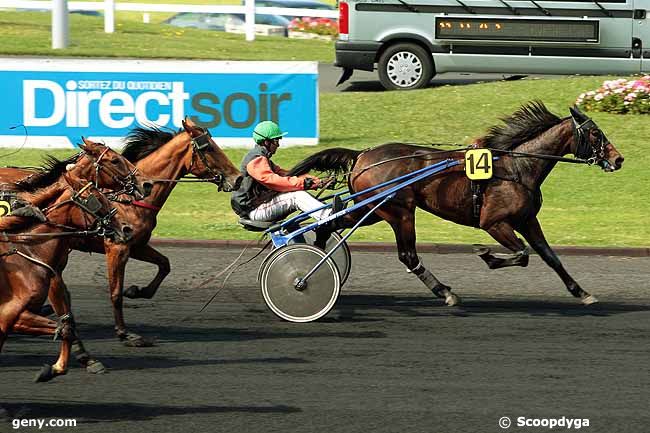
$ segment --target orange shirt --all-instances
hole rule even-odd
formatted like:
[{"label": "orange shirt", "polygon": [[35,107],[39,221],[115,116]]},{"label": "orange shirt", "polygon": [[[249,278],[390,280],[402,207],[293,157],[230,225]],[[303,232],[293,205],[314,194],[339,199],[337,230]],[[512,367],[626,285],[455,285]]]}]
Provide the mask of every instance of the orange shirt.
[{"label": "orange shirt", "polygon": [[304,179],[311,176],[306,174],[301,176],[286,176],[287,171],[281,168],[276,166],[276,171],[274,171],[267,157],[259,156],[248,163],[246,167],[247,173],[257,181],[266,187],[277,192],[287,192],[304,190]]}]

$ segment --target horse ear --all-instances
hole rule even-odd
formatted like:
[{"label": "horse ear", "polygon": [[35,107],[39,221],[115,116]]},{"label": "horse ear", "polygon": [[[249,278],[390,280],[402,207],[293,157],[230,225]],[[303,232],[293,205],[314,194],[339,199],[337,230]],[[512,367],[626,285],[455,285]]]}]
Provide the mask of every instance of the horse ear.
[{"label": "horse ear", "polygon": [[578,106],[574,105],[574,106],[569,108],[570,113],[574,120],[575,120],[579,123],[583,123],[584,121],[588,120],[588,116],[587,116],[579,110]]},{"label": "horse ear", "polygon": [[83,136],[81,137],[84,144],[85,145],[81,146],[83,150],[88,152],[94,148],[96,143],[92,142]]},{"label": "horse ear", "polygon": [[186,116],[184,121],[189,127],[193,128],[197,127],[196,123],[190,118],[192,117]]},{"label": "horse ear", "polygon": [[82,136],[82,143],[78,144],[79,148],[83,151],[86,152],[86,144],[85,146],[86,141],[85,137]]}]

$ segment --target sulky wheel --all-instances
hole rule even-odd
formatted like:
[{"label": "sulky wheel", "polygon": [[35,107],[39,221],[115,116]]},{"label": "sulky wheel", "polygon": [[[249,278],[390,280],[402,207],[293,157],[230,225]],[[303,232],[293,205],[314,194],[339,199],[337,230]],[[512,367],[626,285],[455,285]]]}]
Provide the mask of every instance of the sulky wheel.
[{"label": "sulky wheel", "polygon": [[[345,241],[334,253],[332,257],[338,268],[341,278],[341,287],[345,284],[350,273],[351,263],[351,255],[349,247]],[[326,252],[328,252],[343,238],[338,232],[333,232],[328,240],[326,244]],[[316,237],[315,233],[310,231],[303,235],[308,245],[314,245]]]},{"label": "sulky wheel", "polygon": [[318,263],[327,255],[318,248],[310,245],[302,244],[294,244],[278,248],[269,255],[262,265],[260,276],[260,283],[264,300],[273,313],[285,320],[293,322],[308,322],[316,320],[328,313],[334,305],[339,295],[340,289],[340,276],[337,266],[330,257],[304,282],[304,286],[300,287],[297,283]]}]

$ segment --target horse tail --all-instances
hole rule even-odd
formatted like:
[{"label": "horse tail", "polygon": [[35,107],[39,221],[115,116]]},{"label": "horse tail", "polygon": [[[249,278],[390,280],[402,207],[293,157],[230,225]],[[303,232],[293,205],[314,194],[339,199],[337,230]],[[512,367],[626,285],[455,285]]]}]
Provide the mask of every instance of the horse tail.
[{"label": "horse tail", "polygon": [[289,176],[298,176],[307,173],[312,170],[333,172],[337,174],[341,174],[351,170],[362,151],[342,148],[333,148],[318,152],[308,157],[294,166],[289,172]]}]

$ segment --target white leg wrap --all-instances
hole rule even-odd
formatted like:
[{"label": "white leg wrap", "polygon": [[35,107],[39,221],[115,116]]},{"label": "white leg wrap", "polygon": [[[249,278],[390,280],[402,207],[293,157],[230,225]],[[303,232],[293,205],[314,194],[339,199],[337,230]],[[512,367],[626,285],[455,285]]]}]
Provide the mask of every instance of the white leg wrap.
[{"label": "white leg wrap", "polygon": [[437,279],[428,269],[424,269],[424,271],[419,274],[416,274],[417,276],[427,287],[428,288],[433,291],[435,287],[439,285],[441,283]]}]

